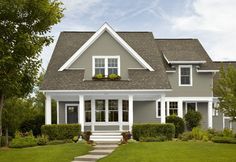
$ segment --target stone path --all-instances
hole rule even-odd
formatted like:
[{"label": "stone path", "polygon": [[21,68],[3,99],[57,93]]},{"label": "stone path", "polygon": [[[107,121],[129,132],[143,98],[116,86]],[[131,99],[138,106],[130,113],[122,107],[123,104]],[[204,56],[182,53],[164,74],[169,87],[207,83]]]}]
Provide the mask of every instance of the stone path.
[{"label": "stone path", "polygon": [[94,146],[94,149],[87,154],[85,155],[79,156],[74,158],[74,161],[71,162],[96,162],[97,160],[107,156],[109,154],[113,152],[116,147],[118,147],[118,143],[116,142],[96,142],[96,146]]}]

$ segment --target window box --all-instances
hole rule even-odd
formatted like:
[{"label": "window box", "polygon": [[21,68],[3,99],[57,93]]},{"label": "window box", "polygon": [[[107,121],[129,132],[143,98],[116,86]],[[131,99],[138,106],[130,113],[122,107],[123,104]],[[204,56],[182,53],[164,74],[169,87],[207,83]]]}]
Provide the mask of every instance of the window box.
[{"label": "window box", "polygon": [[121,80],[121,77],[119,75],[115,74],[111,74],[107,77],[102,74],[98,74],[93,77],[92,78],[93,80],[98,81],[117,81]]}]

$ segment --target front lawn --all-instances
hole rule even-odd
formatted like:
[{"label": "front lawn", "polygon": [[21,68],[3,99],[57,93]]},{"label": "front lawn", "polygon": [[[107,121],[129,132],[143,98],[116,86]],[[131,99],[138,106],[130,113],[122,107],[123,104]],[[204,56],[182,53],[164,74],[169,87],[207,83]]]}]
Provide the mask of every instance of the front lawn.
[{"label": "front lawn", "polygon": [[99,161],[100,162],[235,162],[236,160],[235,152],[236,152],[236,144],[219,144],[207,142],[178,142],[174,141],[172,142],[151,142],[147,143],[143,142],[139,143],[132,143],[125,145],[123,145],[118,148],[109,156]]},{"label": "front lawn", "polygon": [[54,145],[40,146],[27,148],[17,149],[4,148],[0,149],[0,161],[3,162],[68,162],[72,161],[74,157],[79,155],[86,154],[91,148],[90,146],[85,144],[80,143],[78,144],[71,143],[67,144]]}]

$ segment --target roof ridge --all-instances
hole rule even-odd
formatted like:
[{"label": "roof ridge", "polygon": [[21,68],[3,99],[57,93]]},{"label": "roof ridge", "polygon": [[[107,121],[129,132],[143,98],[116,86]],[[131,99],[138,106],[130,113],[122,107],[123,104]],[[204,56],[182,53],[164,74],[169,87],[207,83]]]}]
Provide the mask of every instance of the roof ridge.
[{"label": "roof ridge", "polygon": [[199,40],[196,38],[155,38],[155,40]]},{"label": "roof ridge", "polygon": [[[116,33],[151,33],[153,32],[147,31],[116,31]],[[97,31],[61,31],[61,33],[94,33]]]}]

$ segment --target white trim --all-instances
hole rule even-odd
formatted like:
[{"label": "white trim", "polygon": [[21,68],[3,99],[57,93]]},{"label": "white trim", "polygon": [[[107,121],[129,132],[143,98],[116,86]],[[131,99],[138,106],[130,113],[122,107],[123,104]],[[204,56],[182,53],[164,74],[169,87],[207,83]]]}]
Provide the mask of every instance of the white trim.
[{"label": "white trim", "polygon": [[205,73],[209,73],[214,72],[212,73],[219,72],[219,70],[201,70],[197,69],[196,71],[198,72]]},{"label": "white trim", "polygon": [[68,68],[68,70],[85,70],[85,68]]},{"label": "white trim", "polygon": [[166,70],[166,73],[175,73],[177,71],[175,70]]},{"label": "white trim", "polygon": [[[156,118],[160,119],[161,117],[161,104],[160,100],[156,100]],[[159,104],[160,102],[160,114],[158,114],[158,113],[159,105],[158,107]]]},{"label": "white trim", "polygon": [[66,61],[66,63],[57,71],[63,71],[63,70],[68,68],[72,63],[82,55],[84,51],[90,47],[106,30],[123,48],[124,48],[142,65],[145,69],[149,69],[150,71],[154,71],[154,70],[143,58],[128,45],[113,29],[106,23],[100,27],[94,35],[84,44],[83,45],[79,50],[74,53],[70,59]]},{"label": "white trim", "polygon": [[213,128],[213,113],[212,115],[213,111],[213,108],[212,101],[209,101],[208,104],[208,128]]},{"label": "white trim", "polygon": [[51,100],[51,96],[46,93],[45,98],[46,96],[45,103],[45,124],[47,125],[52,124],[52,115]]},{"label": "white trim", "polygon": [[166,119],[165,108],[165,95],[161,95],[161,100],[160,98],[161,104],[161,123],[166,123]]},{"label": "white trim", "polygon": [[40,90],[40,92],[159,92],[172,91],[172,89],[121,89],[117,90],[113,89],[114,90],[108,89],[104,90]]},{"label": "white trim", "polygon": [[[192,65],[179,65],[178,70],[179,84],[179,86],[192,86],[193,85],[193,81],[192,70],[192,68],[193,70]],[[190,68],[190,84],[181,84],[181,68]]]},{"label": "white trim", "polygon": [[205,61],[169,61],[165,55],[163,54],[164,57],[168,64],[202,64],[207,62]]},{"label": "white trim", "polygon": [[59,124],[59,101],[56,102],[57,108],[56,106],[57,110],[57,124]]},{"label": "white trim", "polygon": [[184,97],[165,97],[166,102],[167,101],[178,100],[182,100],[184,102],[195,102],[200,101],[203,102],[201,101],[205,102],[203,101],[207,102],[210,101],[214,99],[214,97],[188,97],[182,96]]},{"label": "white trim", "polygon": [[79,104],[74,104],[70,103],[72,104],[65,104],[65,123],[66,125],[68,120],[67,119],[67,107],[70,106],[77,106],[78,118],[78,124],[79,122]]},{"label": "white trim", "polygon": [[84,103],[85,99],[84,101],[84,96],[83,95],[79,95],[79,122],[81,126],[81,132],[84,132],[84,128],[85,118],[84,120],[85,116],[85,112]]},{"label": "white trim", "polygon": [[105,59],[105,76],[108,76],[108,67],[109,69],[108,64],[108,59],[114,59],[112,58],[117,59],[117,62],[118,74],[120,77],[120,56],[92,56],[92,76],[96,75],[95,74],[95,59]]},{"label": "white trim", "polygon": [[133,95],[129,95],[129,99],[128,102],[129,106],[128,113],[128,119],[129,127],[129,131],[132,132],[133,120]]}]

